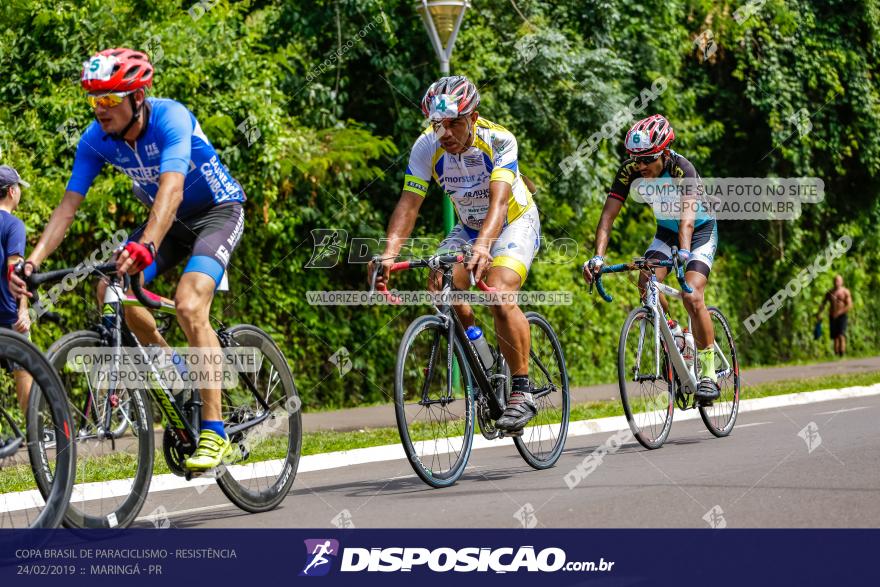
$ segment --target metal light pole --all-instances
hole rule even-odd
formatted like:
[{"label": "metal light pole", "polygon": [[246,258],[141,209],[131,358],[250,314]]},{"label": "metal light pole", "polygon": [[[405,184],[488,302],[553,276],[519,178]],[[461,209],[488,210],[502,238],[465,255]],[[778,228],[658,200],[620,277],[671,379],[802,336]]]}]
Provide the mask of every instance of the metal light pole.
[{"label": "metal light pole", "polygon": [[[422,0],[416,7],[422,18],[440,64],[441,77],[449,76],[450,71],[450,60],[454,44],[466,10],[470,5],[470,0]],[[455,214],[451,200],[447,195],[443,202],[443,213],[444,230],[447,235],[453,228],[455,224]],[[453,363],[452,375],[456,391],[460,391],[459,380],[460,368],[456,358]]]},{"label": "metal light pole", "polygon": [[[470,0],[422,0],[416,7],[423,19],[430,39],[440,64],[441,76],[448,76],[450,72],[450,60],[454,44],[466,10],[470,5]],[[444,227],[446,233],[451,231],[455,223],[455,217],[453,207],[450,199],[446,196],[443,207]]]}]

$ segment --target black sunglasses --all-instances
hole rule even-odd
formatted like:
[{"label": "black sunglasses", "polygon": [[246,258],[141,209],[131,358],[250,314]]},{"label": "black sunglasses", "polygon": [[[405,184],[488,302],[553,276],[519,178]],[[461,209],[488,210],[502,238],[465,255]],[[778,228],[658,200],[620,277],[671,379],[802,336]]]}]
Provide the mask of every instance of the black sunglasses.
[{"label": "black sunglasses", "polygon": [[633,156],[633,160],[637,163],[639,163],[647,165],[657,160],[662,154],[662,152],[653,155],[643,156]]}]

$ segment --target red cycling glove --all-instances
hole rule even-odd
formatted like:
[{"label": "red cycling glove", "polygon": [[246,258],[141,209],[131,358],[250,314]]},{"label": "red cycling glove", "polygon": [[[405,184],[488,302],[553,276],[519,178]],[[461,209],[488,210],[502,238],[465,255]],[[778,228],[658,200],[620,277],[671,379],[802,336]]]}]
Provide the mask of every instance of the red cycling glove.
[{"label": "red cycling glove", "polygon": [[129,242],[124,246],[134,264],[134,269],[139,272],[153,263],[153,255],[150,249],[146,246],[136,242]]}]

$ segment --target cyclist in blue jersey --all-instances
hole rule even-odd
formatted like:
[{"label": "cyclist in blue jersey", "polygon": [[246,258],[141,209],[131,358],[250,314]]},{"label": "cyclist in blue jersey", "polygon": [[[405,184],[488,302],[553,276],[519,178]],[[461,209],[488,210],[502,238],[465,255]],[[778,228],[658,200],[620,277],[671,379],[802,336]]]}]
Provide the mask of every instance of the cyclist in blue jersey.
[{"label": "cyclist in blue jersey", "polygon": [[[60,204],[56,207],[40,239],[25,263],[24,274],[29,274],[58,247],[99,171],[108,164],[132,178],[134,195],[150,209],[149,220],[132,234],[117,258],[118,272],[134,274],[143,270],[145,284],[189,257],[175,293],[176,315],[191,347],[219,350],[219,342],[208,320],[214,293],[223,280],[231,254],[241,238],[244,225],[244,191],[226,169],[192,113],[177,101],[147,97],[146,90],[152,86],[153,68],[146,54],[123,48],[103,50],[84,63],[81,82],[96,118],[80,137],[68,186]],[[191,471],[203,471],[217,467],[232,448],[223,426],[219,385],[200,388],[202,400],[202,425],[198,449],[185,463]],[[142,344],[165,344],[150,313],[144,308],[126,308],[126,320]],[[29,295],[22,280],[14,275],[10,284],[15,293]],[[206,373],[214,381],[221,381],[219,373]]]},{"label": "cyclist in blue jersey", "polygon": [[[646,258],[670,260],[673,246],[679,247],[679,259],[685,265],[687,282],[694,291],[689,294],[682,292],[683,303],[692,321],[693,333],[701,364],[700,383],[695,394],[700,403],[709,404],[720,395],[714,363],[714,328],[704,300],[704,293],[717,248],[718,238],[716,220],[710,216],[697,215],[693,206],[682,206],[681,219],[657,218],[657,233],[645,254]],[[699,182],[699,176],[694,167],[687,159],[668,148],[676,136],[667,118],[657,114],[637,122],[627,133],[625,147],[630,157],[621,165],[609,190],[596,232],[596,255],[584,264],[583,275],[589,284],[602,267],[613,223],[627,198],[633,182],[640,178],[648,179],[665,178],[691,178],[695,182]],[[668,272],[665,268],[657,268],[656,278],[662,282]],[[640,286],[643,292],[647,276],[643,273],[640,277]],[[663,308],[668,311],[668,302],[661,297]]]}]

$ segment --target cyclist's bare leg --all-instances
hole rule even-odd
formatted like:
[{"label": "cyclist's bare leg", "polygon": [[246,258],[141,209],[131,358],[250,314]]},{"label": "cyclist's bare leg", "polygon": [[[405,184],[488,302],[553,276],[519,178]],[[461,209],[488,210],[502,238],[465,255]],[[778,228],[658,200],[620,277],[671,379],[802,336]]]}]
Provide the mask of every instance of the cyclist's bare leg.
[{"label": "cyclist's bare leg", "polygon": [[[471,287],[469,274],[463,265],[459,264],[453,267],[453,284],[456,290],[469,290]],[[475,316],[472,307],[468,304],[454,304],[454,310],[461,321],[465,329],[475,324]],[[431,271],[428,283],[428,290],[432,292],[440,292],[442,288],[442,276],[439,272]]]},{"label": "cyclist's bare leg", "polygon": [[[219,341],[210,323],[210,310],[215,288],[214,279],[206,274],[195,272],[189,272],[183,274],[176,290],[175,299],[177,318],[191,348],[209,349],[219,354]],[[201,418],[206,421],[222,421],[220,387],[214,383],[199,387],[203,403]],[[218,360],[216,369],[208,368],[203,375],[207,381],[221,381],[222,367]]]},{"label": "cyclist's bare leg", "polygon": [[689,294],[682,292],[682,298],[686,309],[692,320],[692,328],[697,349],[711,348],[714,343],[714,328],[704,300],[704,293],[708,278],[701,273],[694,271],[688,271],[685,275],[686,282],[692,288],[693,292]]},{"label": "cyclist's bare leg", "polygon": [[15,370],[13,375],[15,380],[17,396],[22,413],[26,415],[30,391],[33,381],[33,377],[26,370]]},{"label": "cyclist's bare leg", "polygon": [[[507,361],[513,376],[528,376],[528,360],[530,345],[530,333],[528,321],[519,306],[514,303],[499,305],[490,305],[489,307],[494,319],[496,335],[501,352]],[[521,285],[521,278],[517,272],[507,267],[496,266],[491,268],[485,281],[491,287],[504,292],[515,292],[519,290]]]},{"label": "cyclist's bare leg", "polygon": [[[145,308],[139,307],[126,307],[124,311],[126,323],[141,344],[146,345],[157,344],[167,348],[168,346],[166,342],[159,332],[157,326],[156,322],[151,312]],[[99,314],[103,308],[104,295],[108,284],[106,281],[102,280],[98,282],[96,290]],[[131,289],[126,293],[131,294]]]}]

